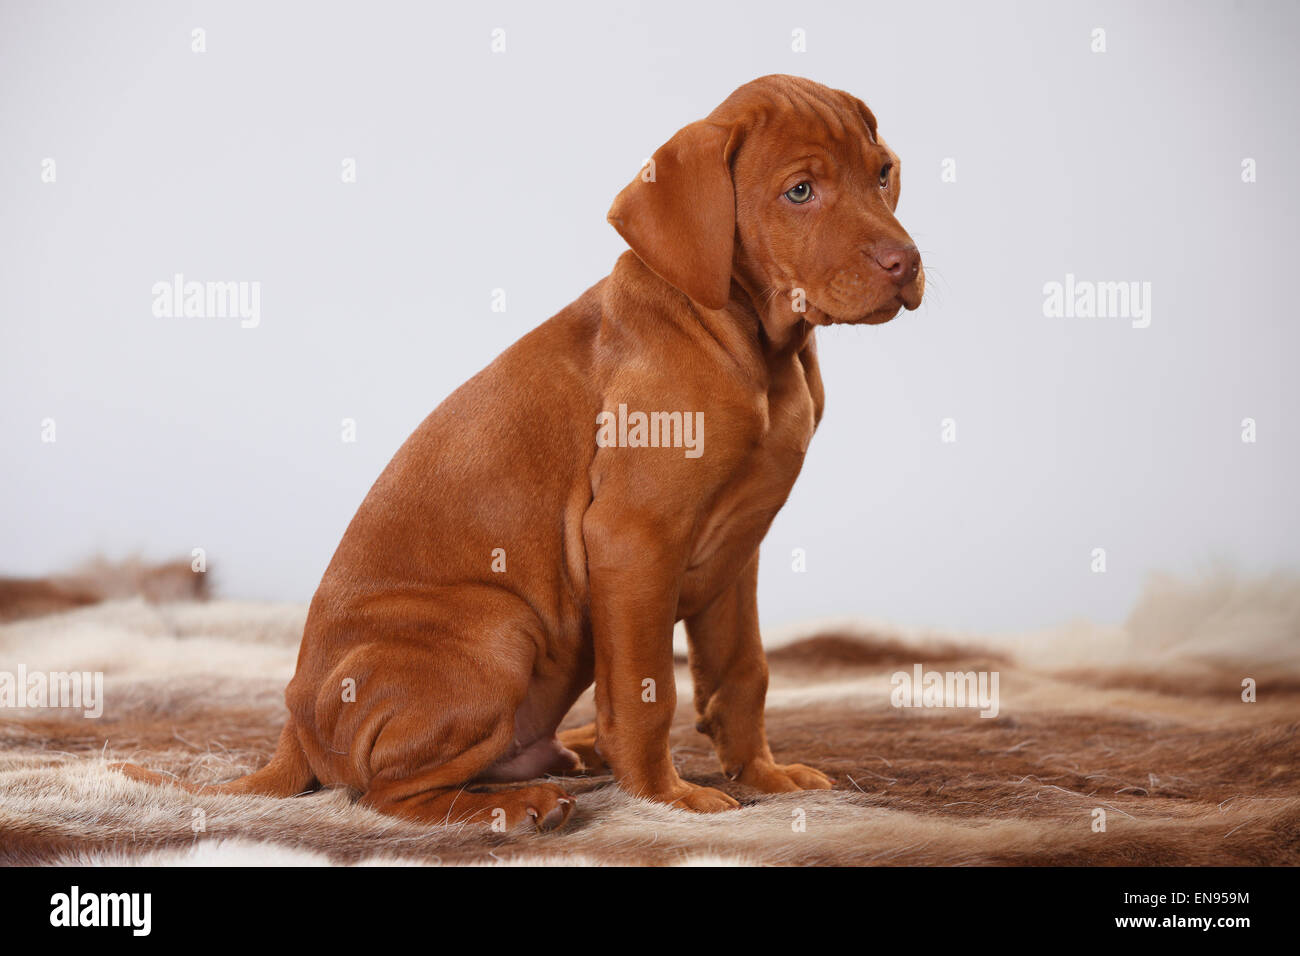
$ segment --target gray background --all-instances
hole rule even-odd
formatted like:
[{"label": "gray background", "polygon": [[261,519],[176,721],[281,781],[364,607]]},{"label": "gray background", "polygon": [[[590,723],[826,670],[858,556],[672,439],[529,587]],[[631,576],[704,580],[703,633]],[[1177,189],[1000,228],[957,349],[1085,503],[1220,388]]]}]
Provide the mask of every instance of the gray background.
[{"label": "gray background", "polygon": [[[203,546],[223,594],[306,601],[361,497],[405,436],[453,388],[607,272],[623,245],[603,216],[645,155],[751,77],[796,72],[863,97],[904,162],[900,218],[922,247],[930,283],[925,305],[885,326],[819,332],[828,411],[792,497],[768,536],[760,588],[765,623],[856,612],[916,626],[997,629],[1123,618],[1151,570],[1193,574],[1221,561],[1249,573],[1297,567],[1297,329],[1290,287],[1297,257],[1296,5],[1212,3],[711,3],[443,5],[290,3],[3,3],[0,25],[0,574],[56,571],[95,552],[170,557]],[[246,331],[236,319],[155,319],[150,287],[178,271],[193,279],[261,281],[262,325]],[[1065,277],[1153,283],[1153,323],[1043,317],[1043,286]],[[1090,572],[1091,548],[1107,548],[1109,572]],[[340,183],[342,158],[357,158],[358,183]],[[1240,420],[1258,420],[1259,442],[1241,443]],[[958,442],[940,443],[940,420],[956,419]],[[357,419],[357,443],[339,441],[343,417]],[[40,182],[42,158],[57,160],[57,184]],[[191,53],[191,28],[207,30],[207,53]],[[58,443],[39,441],[44,417],[57,420]],[[1241,182],[1242,158],[1258,161],[1258,183]],[[506,53],[489,52],[492,28],[506,29]],[[1106,29],[1107,53],[1090,52],[1092,28]],[[790,571],[793,548],[807,549],[807,573]],[[506,289],[508,312],[490,311],[492,289]],[[957,183],[940,181],[943,158],[956,159]],[[791,52],[793,29],[807,30],[807,53]]]}]

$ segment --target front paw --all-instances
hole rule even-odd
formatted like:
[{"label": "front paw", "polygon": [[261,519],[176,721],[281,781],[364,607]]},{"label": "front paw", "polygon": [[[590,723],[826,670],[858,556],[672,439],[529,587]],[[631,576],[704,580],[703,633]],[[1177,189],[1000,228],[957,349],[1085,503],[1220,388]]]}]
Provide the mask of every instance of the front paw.
[{"label": "front paw", "polygon": [[740,805],[738,801],[722,791],[709,787],[692,784],[683,781],[684,792],[668,802],[675,808],[705,813],[717,812],[738,808]]},{"label": "front paw", "polygon": [[637,795],[670,805],[673,808],[703,813],[710,813],[739,808],[739,802],[727,794],[714,788],[693,784],[683,780],[679,780],[674,784],[655,792],[637,791]]},{"label": "front paw", "polygon": [[735,779],[741,783],[766,793],[775,793],[822,789],[831,789],[833,783],[828,776],[813,768],[800,764],[788,764],[784,765],[761,761],[746,765]]}]

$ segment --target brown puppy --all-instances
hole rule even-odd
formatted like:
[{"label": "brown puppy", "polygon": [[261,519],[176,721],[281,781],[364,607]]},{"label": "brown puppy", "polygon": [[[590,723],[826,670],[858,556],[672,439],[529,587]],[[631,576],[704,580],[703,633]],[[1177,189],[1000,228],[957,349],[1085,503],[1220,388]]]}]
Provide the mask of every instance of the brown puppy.
[{"label": "brown puppy", "polygon": [[[729,795],[679,778],[667,743],[675,704],[672,633],[676,621],[686,620],[698,720],[730,777],[766,792],[831,787],[818,770],[773,760],[762,721],[768,672],[758,630],[756,583],[759,544],[797,476],[824,404],[813,333],[819,324],[884,322],[921,301],[924,279],[917,249],[893,215],[899,196],[899,161],[879,137],[874,116],[859,99],[802,78],[769,75],[742,86],[707,118],[678,132],[615,200],[608,219],[630,245],[610,274],[453,393],[415,431],[376,482],[350,525],[311,604],[279,749],[267,767],[213,791],[287,795],[322,786],[349,786],[381,812],[426,821],[564,822],[573,801],[552,782],[487,793],[466,788],[474,782],[525,780],[607,763],[624,790],[682,808],[709,812],[738,806]],[[595,679],[596,725],[557,738],[556,726]],[[129,766],[131,776],[158,781],[158,775]]]}]

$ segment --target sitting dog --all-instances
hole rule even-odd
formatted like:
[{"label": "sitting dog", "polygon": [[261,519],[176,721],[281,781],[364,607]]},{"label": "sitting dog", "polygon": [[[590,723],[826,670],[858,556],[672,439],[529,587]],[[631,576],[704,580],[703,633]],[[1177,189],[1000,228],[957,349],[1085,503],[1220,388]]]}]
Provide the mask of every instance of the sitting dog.
[{"label": "sitting dog", "polygon": [[[289,718],[272,761],[260,771],[208,791],[288,796],[321,786],[347,786],[378,811],[424,822],[564,823],[574,803],[560,785],[535,778],[608,767],[623,790],[686,810],[715,812],[739,806],[729,794],[681,779],[670,756],[669,731],[676,704],[672,640],[675,622],[686,621],[697,719],[730,778],[767,793],[831,787],[815,768],[775,761],[763,730],[767,667],[759,633],[756,594],[759,544],[794,483],[824,406],[814,338],[817,326],[884,322],[921,302],[925,281],[918,251],[896,218],[900,165],[863,101],[805,79],[776,74],[743,85],[708,116],[675,134],[617,197],[607,218],[629,245],[609,274],[450,395],[406,441],[360,505],[311,603],[295,674],[286,692]],[[557,735],[558,724],[594,679],[595,724]],[[532,780],[514,789],[471,789],[471,784]],[[124,765],[132,777],[161,782],[159,774]]]}]

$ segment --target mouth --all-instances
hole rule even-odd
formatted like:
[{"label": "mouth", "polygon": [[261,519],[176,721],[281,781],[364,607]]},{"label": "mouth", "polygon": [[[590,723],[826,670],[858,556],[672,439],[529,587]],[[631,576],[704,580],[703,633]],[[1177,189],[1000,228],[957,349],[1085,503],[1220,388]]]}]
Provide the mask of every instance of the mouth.
[{"label": "mouth", "polygon": [[896,295],[883,304],[865,312],[844,310],[832,311],[810,302],[824,318],[820,325],[842,324],[847,325],[877,325],[886,323],[895,317],[907,305],[901,297]]},{"label": "mouth", "polygon": [[906,304],[900,299],[896,298],[894,301],[868,313],[862,318],[852,322],[851,324],[864,324],[873,325],[882,324],[893,319]]},{"label": "mouth", "polygon": [[924,293],[923,277],[899,289],[885,301],[873,308],[866,309],[838,306],[832,309],[824,308],[817,304],[810,302],[825,318],[824,322],[817,324],[877,325],[885,323],[896,317],[902,308],[911,311],[919,307]]},{"label": "mouth", "polygon": [[896,317],[901,309],[914,310],[921,304],[925,290],[925,272],[918,259],[912,265],[913,270],[908,280],[903,282],[888,281],[893,276],[887,276],[883,269],[867,274],[848,268],[842,268],[821,285],[817,303],[808,298],[808,303],[821,313],[822,321],[815,323],[822,325],[838,324],[877,325],[887,322]]}]

